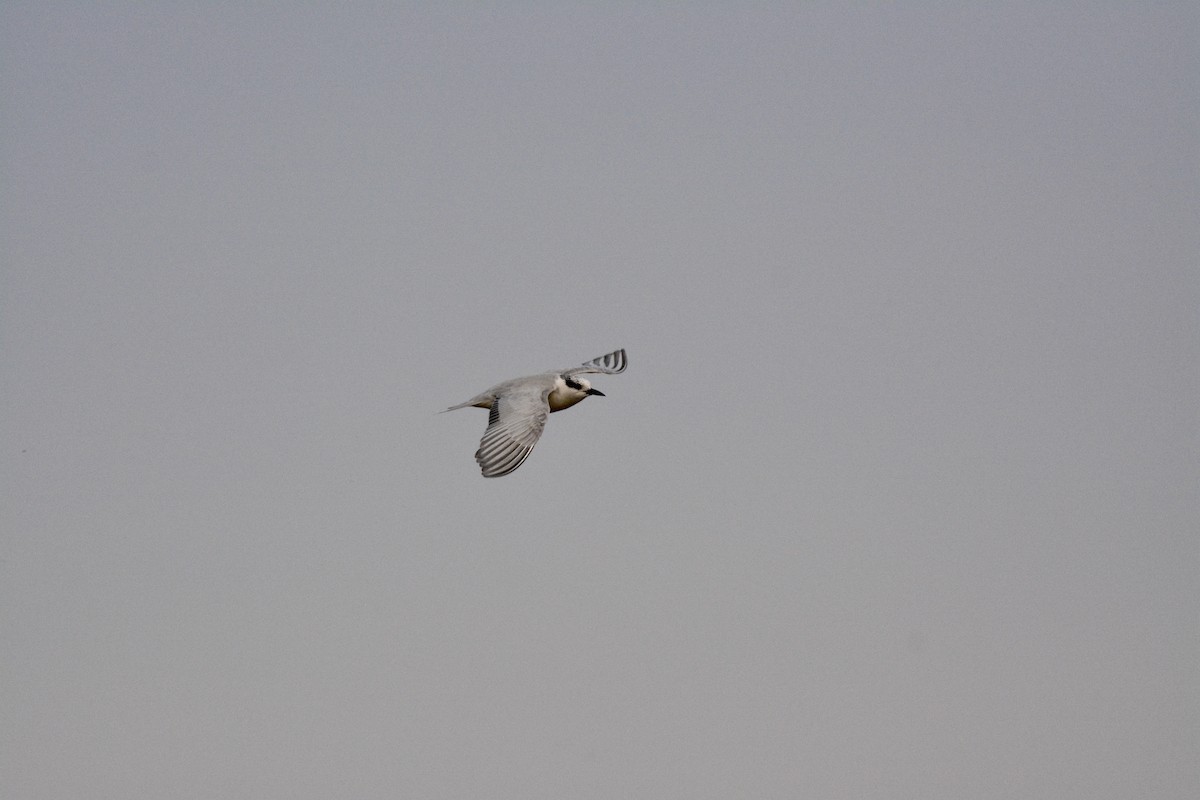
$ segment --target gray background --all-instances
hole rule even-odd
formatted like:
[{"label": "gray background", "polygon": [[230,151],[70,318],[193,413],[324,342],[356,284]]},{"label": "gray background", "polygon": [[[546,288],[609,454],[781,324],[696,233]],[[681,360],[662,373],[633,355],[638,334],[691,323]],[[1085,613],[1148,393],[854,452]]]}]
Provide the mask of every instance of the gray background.
[{"label": "gray background", "polygon": [[[1200,793],[1199,567],[1197,469],[1198,22],[1194,3],[398,4],[305,7],[10,3],[0,13],[3,114],[2,476],[0,575],[0,789],[5,798],[1194,798]],[[608,395],[553,417],[531,460],[509,478],[482,480],[472,457],[487,414],[438,411],[508,377],[577,363],[620,347],[629,349],[629,371],[595,381]]]}]

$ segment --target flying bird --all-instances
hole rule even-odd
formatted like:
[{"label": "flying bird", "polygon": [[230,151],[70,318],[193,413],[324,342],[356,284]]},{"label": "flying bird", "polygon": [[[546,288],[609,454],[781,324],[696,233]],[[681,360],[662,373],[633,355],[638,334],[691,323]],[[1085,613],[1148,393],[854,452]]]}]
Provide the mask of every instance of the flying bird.
[{"label": "flying bird", "polygon": [[540,437],[549,414],[573,406],[589,396],[605,396],[602,392],[593,388],[588,380],[578,376],[595,373],[616,374],[624,371],[627,365],[625,349],[621,349],[572,368],[513,379],[498,384],[465,402],[445,409],[449,411],[472,406],[489,409],[489,422],[475,456],[485,478],[499,477],[515,471],[530,454]]}]

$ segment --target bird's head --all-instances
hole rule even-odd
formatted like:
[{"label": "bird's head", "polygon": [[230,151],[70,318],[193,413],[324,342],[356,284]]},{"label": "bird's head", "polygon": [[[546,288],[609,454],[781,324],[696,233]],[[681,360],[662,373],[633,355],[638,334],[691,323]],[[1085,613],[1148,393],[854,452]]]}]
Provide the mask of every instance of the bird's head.
[{"label": "bird's head", "polygon": [[602,392],[592,387],[589,381],[585,378],[580,378],[573,376],[565,376],[564,382],[568,388],[584,396],[594,395],[595,396],[605,396]]},{"label": "bird's head", "polygon": [[591,387],[589,381],[572,375],[560,375],[556,381],[555,388],[548,394],[546,398],[550,411],[558,411],[576,404],[592,395],[604,396],[602,392]]}]

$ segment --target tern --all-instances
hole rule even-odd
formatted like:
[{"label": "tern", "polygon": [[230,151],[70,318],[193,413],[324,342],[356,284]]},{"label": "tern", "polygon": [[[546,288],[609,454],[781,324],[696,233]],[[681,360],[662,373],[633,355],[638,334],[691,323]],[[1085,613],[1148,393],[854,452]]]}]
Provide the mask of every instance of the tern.
[{"label": "tern", "polygon": [[579,376],[586,374],[618,374],[625,370],[627,363],[625,350],[621,349],[562,371],[555,370],[505,381],[466,401],[445,410],[451,411],[467,407],[489,408],[489,422],[475,456],[484,477],[489,478],[504,476],[514,471],[525,461],[540,438],[549,414],[573,406],[589,396],[605,396],[602,392],[593,388],[588,380]]}]

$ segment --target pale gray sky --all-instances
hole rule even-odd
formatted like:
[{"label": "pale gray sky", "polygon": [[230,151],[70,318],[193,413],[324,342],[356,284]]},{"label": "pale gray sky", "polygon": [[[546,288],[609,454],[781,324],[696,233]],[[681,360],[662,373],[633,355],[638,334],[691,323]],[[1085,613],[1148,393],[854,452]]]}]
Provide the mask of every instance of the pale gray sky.
[{"label": "pale gray sky", "polygon": [[[3,242],[0,305],[0,794],[7,798],[548,798],[862,798],[930,800],[1193,798],[1200,795],[1200,521],[1197,394],[1200,233],[1200,26],[1193,2],[1160,3],[354,4],[339,6],[12,3],[0,10]],[[435,413],[507,377],[576,363],[625,346],[629,371],[594,380],[607,395],[553,417],[534,455],[511,477],[483,480],[473,459],[485,412]]]}]

